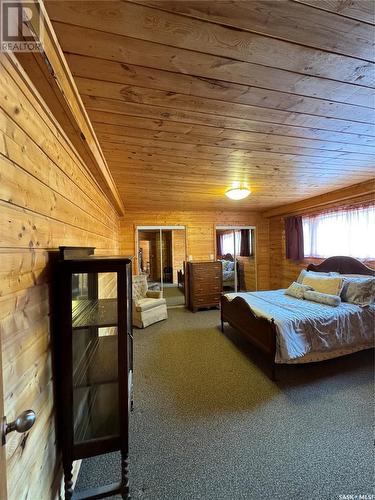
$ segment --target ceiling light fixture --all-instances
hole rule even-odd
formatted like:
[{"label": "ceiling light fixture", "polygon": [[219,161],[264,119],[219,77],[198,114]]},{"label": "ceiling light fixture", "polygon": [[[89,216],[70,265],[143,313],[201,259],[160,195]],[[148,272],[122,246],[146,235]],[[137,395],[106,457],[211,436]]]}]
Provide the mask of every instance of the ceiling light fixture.
[{"label": "ceiling light fixture", "polygon": [[238,185],[234,186],[226,191],[225,193],[227,197],[233,200],[241,200],[247,197],[252,192],[249,188],[244,185]]}]

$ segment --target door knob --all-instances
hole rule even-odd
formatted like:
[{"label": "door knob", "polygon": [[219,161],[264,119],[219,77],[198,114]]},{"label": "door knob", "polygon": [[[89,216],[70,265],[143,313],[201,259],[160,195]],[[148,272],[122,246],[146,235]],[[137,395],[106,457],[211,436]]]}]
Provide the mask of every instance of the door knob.
[{"label": "door knob", "polygon": [[22,433],[26,432],[31,429],[35,422],[36,416],[35,412],[31,410],[26,410],[19,415],[13,422],[8,423],[5,416],[1,424],[1,429],[2,445],[6,445],[6,435],[11,432],[16,431]]}]

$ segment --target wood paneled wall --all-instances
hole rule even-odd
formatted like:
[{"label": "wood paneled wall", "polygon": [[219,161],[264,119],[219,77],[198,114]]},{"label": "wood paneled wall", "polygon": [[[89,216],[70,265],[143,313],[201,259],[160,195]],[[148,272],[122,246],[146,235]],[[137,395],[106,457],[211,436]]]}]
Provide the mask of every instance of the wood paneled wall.
[{"label": "wood paneled wall", "polygon": [[268,220],[253,212],[243,212],[227,211],[223,212],[213,211],[196,211],[156,212],[146,211],[144,212],[127,212],[120,222],[120,244],[122,252],[129,255],[135,255],[135,232],[137,226],[148,225],[184,225],[186,229],[186,239],[187,255],[192,256],[193,260],[210,260],[215,257],[215,225],[228,225],[232,226],[251,225],[256,226],[256,248],[258,283],[258,289],[269,289],[269,269]]},{"label": "wood paneled wall", "polygon": [[[292,282],[296,280],[301,269],[306,269],[309,263],[321,263],[324,259],[309,258],[299,262],[286,259],[285,250],[285,237],[284,216],[278,215],[269,219],[269,231],[270,273],[270,289],[287,288]],[[344,207],[347,203],[342,200],[330,203],[329,205],[324,205],[324,209],[329,208],[337,208]],[[351,203],[366,201],[370,199],[374,199],[374,194],[370,195],[366,195],[350,199]],[[323,209],[315,206],[314,209],[306,209],[303,213],[309,214],[318,212]],[[368,260],[364,264],[375,268],[375,260]],[[298,209],[297,203],[295,208]],[[297,209],[296,212],[301,213]]]},{"label": "wood paneled wall", "polygon": [[183,263],[186,258],[186,240],[185,231],[179,230],[172,230],[172,256],[173,278],[173,283],[177,284],[178,280],[177,276],[178,270],[183,270]]},{"label": "wood paneled wall", "polygon": [[0,57],[0,289],[0,330],[3,353],[4,397],[5,413],[10,420],[29,407],[37,413],[37,420],[31,431],[25,435],[14,433],[10,435],[6,447],[8,466],[8,496],[10,500],[56,498],[59,487],[59,459],[56,454],[56,447],[50,346],[49,265],[48,251],[62,245],[88,245],[97,247],[97,253],[114,253],[118,247],[118,216],[88,172],[63,132],[14,58],[3,53]]},{"label": "wood paneled wall", "polygon": [[241,290],[251,291],[255,291],[256,289],[255,257],[251,256],[252,257],[245,257],[237,256],[237,260],[239,261],[240,265],[240,276],[242,270],[243,276],[241,283],[240,281]]}]

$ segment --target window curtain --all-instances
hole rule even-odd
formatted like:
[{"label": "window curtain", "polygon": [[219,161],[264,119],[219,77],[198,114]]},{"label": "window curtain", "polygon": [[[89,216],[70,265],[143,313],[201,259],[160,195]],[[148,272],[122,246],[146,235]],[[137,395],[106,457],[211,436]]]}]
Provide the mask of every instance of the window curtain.
[{"label": "window curtain", "polygon": [[375,258],[375,206],[359,206],[345,209],[338,211],[334,211],[303,217],[304,247],[304,256],[325,258],[336,255],[342,255],[365,259],[366,258]]},{"label": "window curtain", "polygon": [[292,260],[303,260],[304,256],[304,244],[303,223],[302,216],[293,216],[285,218],[285,232],[286,254],[286,258]]},{"label": "window curtain", "polygon": [[247,229],[242,229],[240,232],[240,256],[247,257],[251,256],[250,241],[250,231]]},{"label": "window curtain", "polygon": [[217,256],[221,256],[223,255],[223,251],[222,238],[223,235],[219,233],[217,233],[216,236],[216,244]]},{"label": "window curtain", "polygon": [[[240,255],[241,239],[241,231],[230,231],[228,232],[219,234],[220,238],[220,248],[222,253],[220,254],[218,249],[217,251],[217,255],[224,255],[229,254],[234,257],[234,251],[238,257]],[[235,234],[235,242],[234,239],[234,232]]]}]

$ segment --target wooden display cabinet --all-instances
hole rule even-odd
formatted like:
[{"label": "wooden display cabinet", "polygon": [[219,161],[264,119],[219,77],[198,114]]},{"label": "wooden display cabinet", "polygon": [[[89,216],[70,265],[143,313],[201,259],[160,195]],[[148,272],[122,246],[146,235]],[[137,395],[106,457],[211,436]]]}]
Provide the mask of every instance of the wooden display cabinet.
[{"label": "wooden display cabinet", "polygon": [[[132,265],[130,258],[118,257],[96,257],[93,248],[60,247],[59,259],[56,264],[56,279],[54,341],[54,360],[56,377],[58,428],[62,452],[65,484],[65,499],[78,498],[99,498],[119,494],[128,499],[128,442],[129,410],[131,406],[133,361],[132,356]],[[74,493],[72,486],[72,467],[73,461],[116,451],[121,451],[121,481],[85,492]]]}]

